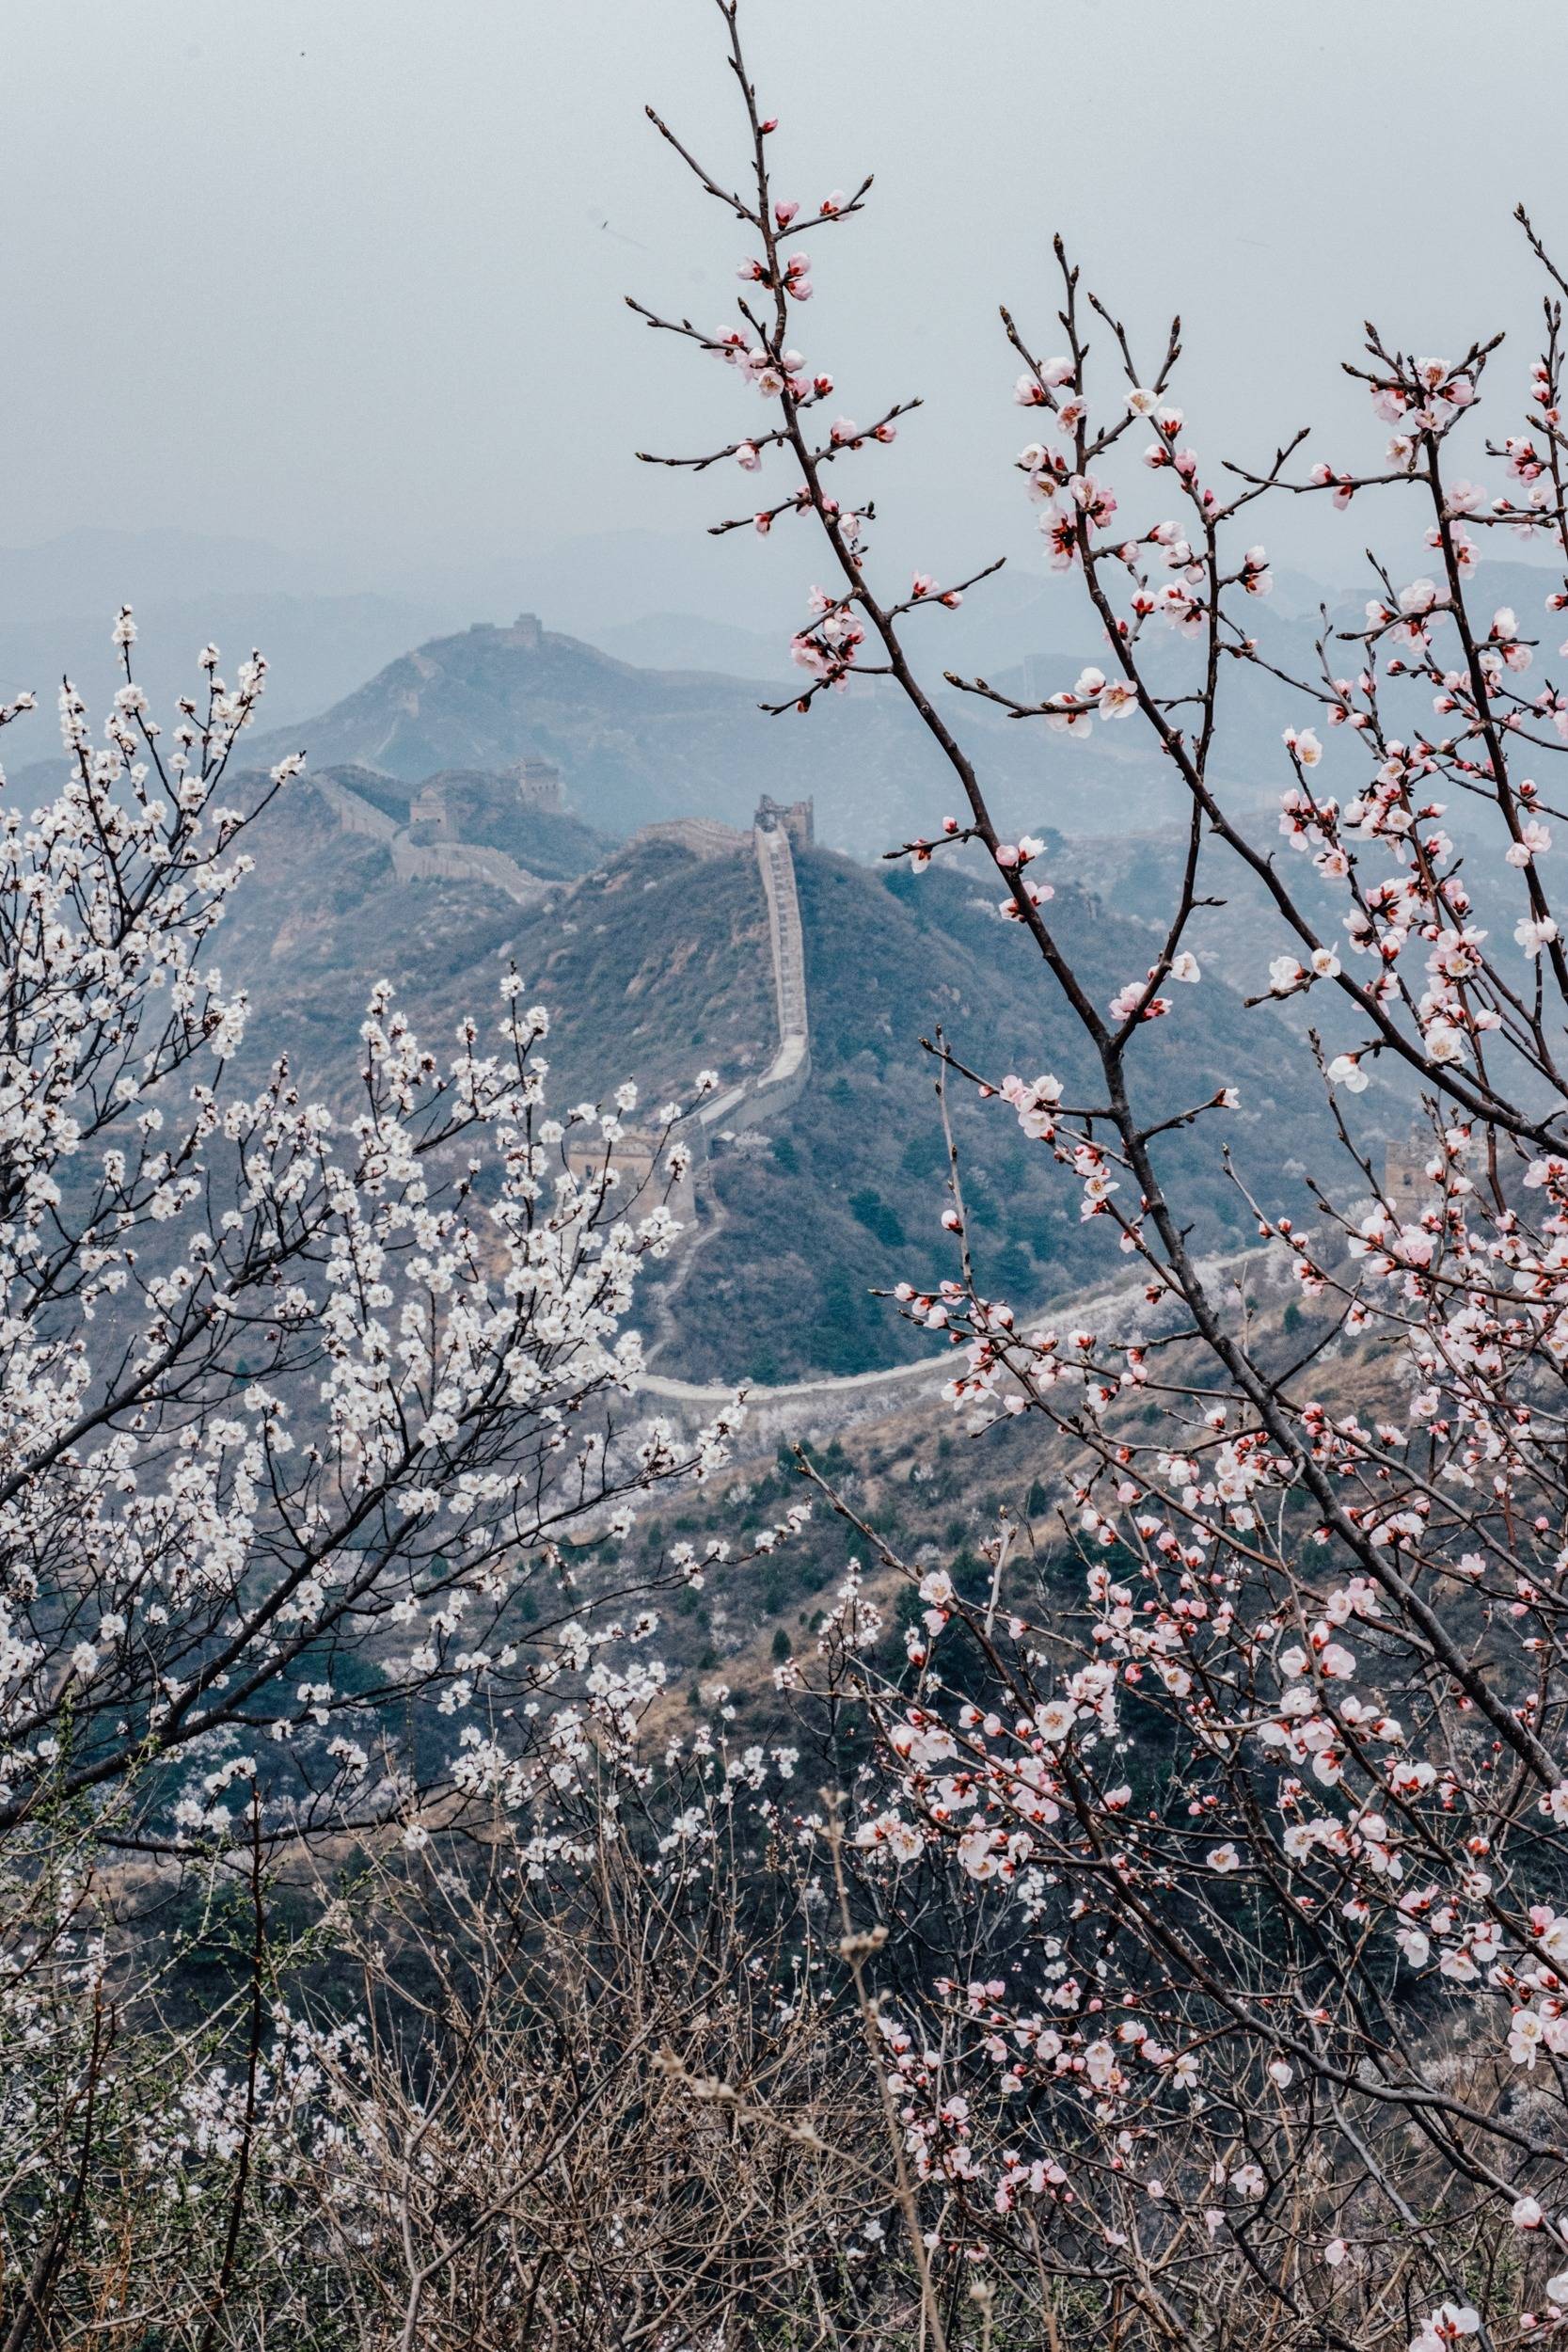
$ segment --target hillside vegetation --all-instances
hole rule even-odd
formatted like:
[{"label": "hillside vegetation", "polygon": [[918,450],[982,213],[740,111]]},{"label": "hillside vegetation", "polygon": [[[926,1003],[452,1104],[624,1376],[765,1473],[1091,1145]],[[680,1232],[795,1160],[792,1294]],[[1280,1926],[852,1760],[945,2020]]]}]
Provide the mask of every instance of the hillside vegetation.
[{"label": "hillside vegetation", "polygon": [[[1032,948],[963,871],[882,872],[817,848],[796,854],[812,1027],[813,1076],[800,1104],[759,1129],[742,1110],[733,1140],[716,1139],[699,1194],[699,1240],[660,1267],[649,1336],[660,1369],[697,1378],[765,1381],[857,1372],[912,1354],[917,1343],[874,1291],[952,1272],[953,1246],[940,1229],[947,1165],[931,1058],[921,1043],[942,1030],[954,1052],[992,1077],[1053,1069],[1078,1102],[1091,1081],[1076,1034],[1042,990]],[[290,1041],[306,1080],[345,1105],[351,1098],[367,976],[389,978],[420,1029],[442,1042],[470,1008],[483,1020],[507,961],[552,1011],[552,1093],[567,1103],[622,1077],[636,1080],[646,1110],[673,1099],[690,1104],[696,1071],[712,1066],[726,1083],[758,1073],[775,1050],[776,1025],[762,890],[751,850],[707,862],[663,839],[610,849],[579,824],[518,809],[499,779],[475,776],[467,788],[500,847],[539,871],[544,848],[593,866],[526,909],[482,884],[397,881],[384,845],[349,833],[304,782],[268,814],[257,836],[258,870],[224,931],[223,961],[267,1009],[246,1049],[260,1062]],[[1308,1088],[1285,1076],[1276,1018],[1209,985],[1139,1037],[1151,1104],[1165,1118],[1238,1084],[1241,1112],[1163,1139],[1202,1243],[1226,1244],[1249,1222],[1219,1155],[1227,1141],[1246,1180],[1277,1207],[1303,1207],[1295,1155],[1322,1113]],[[1126,1270],[1107,1220],[1085,1224],[1053,1171],[1049,1147],[1024,1137],[1009,1107],[957,1088],[950,1109],[981,1279],[1027,1307]],[[1055,902],[1060,930],[1101,1000],[1148,963],[1148,933],[1066,885]],[[395,780],[342,777],[399,816],[407,797]]]}]

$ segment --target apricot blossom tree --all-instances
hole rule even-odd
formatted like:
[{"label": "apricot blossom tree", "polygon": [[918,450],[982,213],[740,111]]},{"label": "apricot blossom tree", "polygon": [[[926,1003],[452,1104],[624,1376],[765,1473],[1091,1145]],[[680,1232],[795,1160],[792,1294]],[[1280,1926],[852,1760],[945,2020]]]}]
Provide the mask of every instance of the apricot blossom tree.
[{"label": "apricot blossom tree", "polygon": [[[657,1420],[622,1434],[640,1346],[624,1323],[640,1261],[666,1252],[675,1226],[660,1198],[618,1216],[611,1146],[634,1092],[568,1114],[603,1136],[603,1167],[574,1174],[545,1103],[546,1015],[507,974],[493,1039],[467,1023],[446,1065],[419,1044],[384,986],[369,1001],[359,1106],[344,1117],[303,1099],[285,1062],[248,1089],[231,1074],[247,1009],[202,952],[248,865],[245,832],[301,764],[287,759],[229,806],[220,796],[264,682],[259,657],[226,686],[213,647],[166,745],[133,676],[130,612],[117,625],[125,675],[100,746],[70,685],[60,696],[67,771],[56,799],[28,816],[9,805],[0,834],[4,1011],[0,1405],[0,1834],[17,1835],[58,1806],[88,1806],[102,1834],[153,1844],[226,1836],[238,1795],[290,1837],[320,1821],[416,1820],[422,1800],[483,1795],[582,1750],[588,1714],[613,1725],[657,1676],[639,1665],[655,1613],[625,1612],[612,1567],[586,1591],[562,1544],[624,1534],[640,1491],[722,1458],[722,1422],[683,1445]],[[415,1771],[404,1726],[416,1701],[451,1724],[451,1740]],[[526,1637],[513,1603],[525,1583],[531,1592]],[[616,1670],[594,1663],[607,1640],[620,1645]]]},{"label": "apricot blossom tree", "polygon": [[[1034,1415],[1058,1474],[1062,1539],[1052,1579],[966,1593],[930,1568],[898,1681],[876,1675],[853,1580],[823,1646],[832,1686],[868,1710],[881,1763],[845,1831],[863,1901],[890,1931],[870,1996],[931,2264],[1029,2280],[1092,2341],[1435,2347],[1568,2327],[1568,1481],[1563,1364],[1568,1356],[1568,952],[1549,886],[1568,703],[1538,639],[1568,604],[1561,278],[1521,211],[1546,281],[1541,352],[1518,384],[1489,330],[1453,358],[1413,357],[1371,329],[1350,373],[1366,389],[1377,446],[1313,462],[1297,432],[1259,463],[1221,464],[1179,405],[1180,322],[1146,355],[1062,250],[1048,337],[1001,312],[998,376],[1027,420],[1016,470],[1057,573],[1103,650],[1038,700],[925,664],[947,610],[998,567],[884,581],[876,564],[874,467],[915,403],[873,388],[858,424],[800,322],[813,277],[801,242],[844,234],[872,186],[798,202],[742,52],[738,0],[716,0],[740,117],[739,181],[650,117],[741,236],[736,317],[714,328],[632,306],[736,378],[735,438],[679,466],[737,465],[751,508],[711,527],[811,538],[824,570],[791,649],[804,680],[779,723],[861,679],[903,697],[946,766],[953,809],[891,854],[982,860],[1040,971],[1046,1007],[1092,1050],[1092,1089],[989,1066],[984,1041],[932,1040],[942,1086],[971,1085],[1053,1160],[1128,1274],[1132,1311],[1112,1329],[1053,1327],[986,1288],[952,1161],[953,1279],[900,1303],[952,1353],[951,1403],[972,1422]],[[1313,1171],[1320,1216],[1309,1232],[1233,1173],[1257,1244],[1240,1273],[1202,1263],[1162,1173],[1162,1122],[1140,1107],[1139,1041],[1152,1023],[1203,1021],[1202,911],[1237,891],[1263,909],[1274,935],[1250,979],[1261,1019],[1285,1008],[1323,1076],[1342,1157]],[[1177,882],[1146,966],[1100,1002],[1054,927],[1043,842],[1006,837],[958,696],[1040,727],[1047,790],[1053,743],[1103,726],[1142,728],[1178,827]],[[1260,644],[1255,614],[1273,585],[1259,512],[1294,497],[1412,520],[1428,558],[1418,578],[1372,558],[1363,612],[1325,617],[1291,658]],[[1286,706],[1271,831],[1223,787],[1238,687],[1250,673]],[[1412,1188],[1392,1196],[1359,1100],[1371,1080],[1422,1135]],[[1500,532],[1539,563],[1541,620],[1486,598],[1486,549]],[[1245,1309],[1281,1268],[1307,1316]],[[1186,1115],[1222,1134],[1238,1096],[1226,1087]]]}]

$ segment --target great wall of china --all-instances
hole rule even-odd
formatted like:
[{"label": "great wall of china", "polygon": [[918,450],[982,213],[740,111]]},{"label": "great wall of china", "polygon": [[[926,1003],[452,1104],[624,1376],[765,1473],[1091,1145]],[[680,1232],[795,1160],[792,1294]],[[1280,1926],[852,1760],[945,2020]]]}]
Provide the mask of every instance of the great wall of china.
[{"label": "great wall of china", "polygon": [[[746,1390],[748,1414],[737,1450],[748,1456],[768,1454],[785,1438],[816,1444],[851,1424],[882,1419],[938,1400],[963,1358],[958,1350],[945,1350],[913,1360],[847,1375],[829,1375],[774,1386],[754,1386]],[[1045,1305],[1023,1322],[1047,1327],[1069,1312],[1074,1327],[1093,1330],[1103,1343],[1166,1338],[1184,1325],[1183,1304],[1172,1295],[1151,1306],[1144,1279],[1128,1277],[1091,1294]],[[1212,1295],[1239,1287],[1293,1292],[1291,1264],[1285,1253],[1251,1247],[1243,1250],[1201,1258],[1196,1270]],[[694,1430],[735,1398],[736,1385],[684,1381],[649,1371],[637,1377],[636,1390],[684,1427]]]},{"label": "great wall of china", "polygon": [[399,881],[439,879],[488,882],[518,904],[532,903],[552,886],[525,869],[505,853],[489,846],[438,838],[418,839],[415,825],[400,826],[395,818],[341,784],[320,775],[314,779],[316,788],[335,815],[341,830],[376,839],[388,847]]},{"label": "great wall of china", "polygon": [[[800,1099],[811,1073],[809,1012],[802,934],[791,842],[806,847],[813,837],[810,801],[782,806],[764,796],[750,834],[709,818],[689,818],[650,824],[632,838],[639,841],[667,841],[705,861],[754,853],[766,907],[778,1035],[775,1056],[762,1071],[704,1102],[687,1122],[702,1161],[710,1138],[733,1127],[739,1113],[753,1120],[782,1114]],[[744,1452],[767,1452],[784,1435],[817,1441],[835,1429],[935,1400],[952,1374],[945,1354],[854,1374],[751,1389]],[[553,888],[496,849],[448,839],[420,839],[362,796],[320,776],[315,783],[343,830],[367,835],[387,845],[399,878],[487,881],[522,904]],[[1128,1281],[1074,1303],[1074,1318],[1106,1336],[1153,1335],[1171,1323],[1175,1308],[1149,1310],[1142,1284]],[[734,1384],[689,1382],[647,1371],[636,1381],[639,1393],[693,1428],[734,1397]],[[1270,1276],[1274,1270],[1264,1252],[1250,1250],[1202,1263],[1204,1280],[1217,1284],[1244,1265]],[[626,1177],[634,1189],[653,1173],[653,1140],[629,1133],[623,1148]],[[674,1208],[683,1220],[695,1215],[690,1180]]]},{"label": "great wall of china", "polygon": [[[790,840],[808,846],[814,830],[810,801],[782,806],[764,795],[750,834],[709,818],[683,818],[650,825],[632,837],[634,841],[668,841],[705,860],[755,853],[766,909],[778,1036],[777,1050],[764,1070],[701,1104],[692,1123],[704,1146],[743,1112],[752,1120],[780,1115],[799,1101],[812,1071],[803,941]],[[314,785],[343,831],[375,839],[387,848],[399,881],[447,880],[489,883],[520,905],[531,904],[555,887],[498,849],[450,837],[439,779],[429,780],[414,796],[407,825],[338,780],[318,775]],[[527,759],[517,764],[519,789],[532,806],[560,806],[559,775],[547,763]]]},{"label": "great wall of china", "polygon": [[701,1104],[696,1120],[705,1137],[723,1131],[742,1110],[753,1120],[782,1115],[800,1098],[811,1073],[809,1017],[803,944],[791,840],[809,847],[814,833],[810,801],[782,806],[764,795],[750,834],[710,819],[678,819],[645,827],[634,839],[669,841],[705,860],[744,854],[749,843],[755,855],[766,906],[778,1039],[776,1053],[765,1069]]},{"label": "great wall of china", "polygon": [[[687,1232],[677,1280],[662,1303],[666,1338],[673,1335],[673,1302],[697,1253],[718,1230],[723,1216],[708,1176],[712,1141],[729,1141],[740,1122],[752,1126],[783,1117],[801,1098],[811,1075],[810,1027],[804,949],[792,844],[807,847],[814,836],[810,800],[783,806],[764,795],[749,833],[702,817],[655,822],[632,836],[634,841],[671,843],[704,861],[755,856],[765,910],[778,1041],[767,1066],[698,1103],[682,1126],[693,1149],[690,1165],[669,1195],[669,1206]],[[428,779],[412,797],[406,824],[339,779],[317,775],[314,785],[343,831],[372,838],[386,847],[399,881],[459,881],[490,883],[521,906],[533,903],[554,887],[497,849],[454,838],[442,777]],[[633,1197],[653,1178],[658,1149],[657,1136],[626,1127],[607,1152]],[[561,807],[560,777],[546,762],[524,760],[514,771],[521,798],[533,807]],[[605,1143],[586,1132],[567,1148],[567,1162],[579,1175],[607,1159]]]}]

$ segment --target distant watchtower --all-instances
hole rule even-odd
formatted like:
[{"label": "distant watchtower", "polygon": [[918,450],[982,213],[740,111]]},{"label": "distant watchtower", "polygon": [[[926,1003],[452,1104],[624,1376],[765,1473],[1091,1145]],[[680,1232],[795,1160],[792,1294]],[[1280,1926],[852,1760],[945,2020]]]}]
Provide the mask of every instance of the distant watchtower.
[{"label": "distant watchtower", "polygon": [[764,793],[759,803],[754,822],[757,828],[765,832],[779,828],[785,833],[794,848],[803,850],[812,846],[814,839],[814,802],[809,798],[787,804],[779,803]]},{"label": "distant watchtower", "polygon": [[416,845],[424,846],[451,837],[451,828],[445,795],[438,786],[432,782],[424,785],[415,796],[410,805],[409,836]]},{"label": "distant watchtower", "polygon": [[560,771],[551,761],[531,756],[515,762],[511,770],[523,805],[532,810],[547,813],[560,813],[563,803],[563,787]]},{"label": "distant watchtower", "polygon": [[542,629],[538,616],[529,612],[518,614],[511,629],[506,634],[512,644],[523,651],[535,652],[541,650]]}]

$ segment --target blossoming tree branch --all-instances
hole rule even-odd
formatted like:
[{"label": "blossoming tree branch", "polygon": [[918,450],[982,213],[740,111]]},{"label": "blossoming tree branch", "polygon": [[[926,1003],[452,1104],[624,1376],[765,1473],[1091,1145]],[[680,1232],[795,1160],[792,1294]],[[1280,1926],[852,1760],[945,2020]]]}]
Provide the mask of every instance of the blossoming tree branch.
[{"label": "blossoming tree branch", "polygon": [[[57,1807],[93,1801],[99,1836],[153,1848],[227,1834],[237,1799],[259,1805],[269,1837],[389,1820],[420,1836],[420,1811],[521,1787],[637,1705],[655,1668],[588,1673],[606,1640],[644,1648],[657,1623],[648,1587],[599,1578],[589,1600],[562,1549],[568,1538],[623,1536],[638,1493],[722,1458],[722,1422],[689,1446],[628,1410],[640,1343],[623,1325],[641,1262],[667,1251],[675,1225],[661,1199],[617,1216],[611,1144],[633,1097],[575,1108],[571,1126],[603,1134],[603,1166],[573,1175],[545,1103],[546,1015],[507,974],[492,1036],[467,1023],[445,1064],[420,1044],[382,986],[364,1020],[360,1106],[345,1120],[302,1098],[285,1061],[253,1092],[230,1078],[247,1009],[202,951],[247,867],[246,831],[301,764],[285,759],[260,789],[226,805],[222,791],[264,684],[260,658],[224,684],[214,647],[166,740],[134,678],[130,612],[117,628],[125,675],[101,745],[71,687],[60,697],[68,775],[56,800],[28,818],[11,804],[1,834],[4,986],[0,1405],[0,1836],[23,1836]],[[448,1753],[416,1772],[403,1728],[416,1701],[451,1724]],[[515,1605],[525,1582],[537,1604],[523,1636]]]},{"label": "blossoming tree branch", "polygon": [[[1302,430],[1249,464],[1224,462],[1179,405],[1180,323],[1146,348],[1056,246],[1056,286],[1000,313],[997,373],[1028,421],[1018,487],[1037,508],[1048,566],[1082,599],[1104,650],[1035,702],[940,668],[943,614],[998,567],[887,579],[875,554],[876,459],[918,403],[875,384],[845,413],[828,353],[804,351],[813,243],[850,232],[872,184],[801,200],[745,60],[738,0],[715,0],[738,109],[737,175],[649,115],[739,238],[736,315],[717,327],[631,306],[734,377],[736,424],[724,447],[658,463],[740,470],[749,509],[714,521],[813,554],[819,579],[791,648],[804,678],[780,724],[861,678],[901,695],[946,766],[951,807],[894,856],[983,858],[1054,1020],[1076,1027],[1097,1073],[1088,1096],[983,1063],[984,1041],[933,1040],[943,1086],[971,1086],[1053,1160],[1143,1294],[1132,1330],[1046,1329],[983,1285],[952,1161],[953,1279],[900,1302],[952,1352],[951,1401],[974,1421],[1034,1414],[1071,1454],[1059,1502],[1080,1570],[1048,1610],[1015,1611],[927,1571],[903,1677],[879,1678],[847,1601],[822,1671],[874,1724],[879,1765],[847,1840],[863,1899],[907,1955],[872,2003],[923,2262],[994,2265],[1074,2296],[1088,2342],[1380,2345],[1497,2344],[1568,2327],[1568,1479],[1563,1368],[1568,1353],[1568,958],[1549,888],[1568,697],[1553,681],[1552,619],[1568,607],[1561,278],[1521,212],[1544,280],[1540,356],[1523,371],[1487,323],[1455,358],[1411,356],[1370,328],[1350,373],[1367,390],[1370,446],[1316,459]],[[1310,1317],[1296,1339],[1243,1310],[1244,1285],[1199,1261],[1162,1172],[1161,1122],[1141,1107],[1140,1042],[1152,1023],[1203,1021],[1198,914],[1241,882],[1263,898],[1278,939],[1252,1001],[1299,1010],[1339,1140],[1310,1232],[1244,1189],[1259,1260],[1285,1265]],[[1102,726],[1143,729],[1182,817],[1180,874],[1148,964],[1097,997],[1056,931],[1043,843],[1008,837],[938,678],[1039,730],[1046,789],[1054,742]],[[1371,559],[1363,617],[1266,660],[1251,618],[1272,586],[1261,510],[1303,497],[1425,542],[1419,577]],[[1221,785],[1238,683],[1249,669],[1290,695],[1272,838]],[[1418,1190],[1391,1200],[1356,1117],[1373,1073],[1420,1109]],[[1499,532],[1541,562],[1538,615],[1489,604],[1484,559]],[[1185,1114],[1220,1134],[1239,1097],[1228,1086]]]}]

